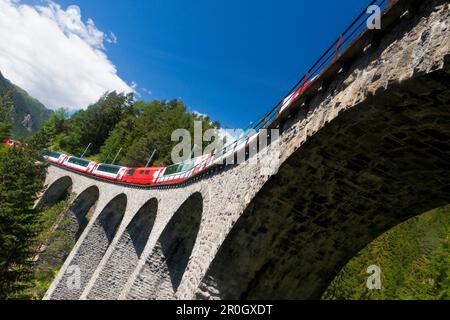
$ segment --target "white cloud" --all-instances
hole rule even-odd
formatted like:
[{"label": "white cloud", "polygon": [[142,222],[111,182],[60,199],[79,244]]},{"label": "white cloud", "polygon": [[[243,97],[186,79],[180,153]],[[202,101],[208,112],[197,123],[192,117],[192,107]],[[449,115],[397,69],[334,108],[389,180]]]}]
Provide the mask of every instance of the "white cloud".
[{"label": "white cloud", "polygon": [[37,6],[25,5],[16,0],[0,0],[0,70],[4,76],[27,91],[47,106],[51,108],[66,107],[70,109],[77,109],[84,108],[96,101],[105,91],[133,92],[133,88],[119,77],[115,66],[108,58],[105,52],[104,42],[117,43],[117,37],[112,33],[108,36],[98,29],[91,18],[83,22],[79,6],[70,6],[65,10],[50,0],[46,6]]}]

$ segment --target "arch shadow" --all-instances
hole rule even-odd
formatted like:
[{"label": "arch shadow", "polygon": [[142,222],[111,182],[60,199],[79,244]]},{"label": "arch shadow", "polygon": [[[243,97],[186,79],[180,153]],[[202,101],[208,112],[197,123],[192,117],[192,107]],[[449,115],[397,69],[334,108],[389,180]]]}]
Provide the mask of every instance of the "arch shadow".
[{"label": "arch shadow", "polygon": [[198,192],[190,196],[175,213],[163,231],[154,248],[148,257],[137,278],[133,284],[127,298],[144,300],[155,299],[173,299],[184,274],[198,234],[203,208],[203,199],[200,193]]},{"label": "arch shadow", "polygon": [[35,209],[40,210],[44,209],[45,207],[49,207],[64,199],[68,197],[71,191],[72,184],[73,184],[72,180],[69,176],[65,176],[60,178],[54,182],[47,188],[42,196],[35,206]]},{"label": "arch shadow", "polygon": [[87,283],[97,267],[114,237],[117,230],[123,218],[127,203],[127,198],[125,194],[120,194],[110,201],[101,212],[81,244],[71,262],[71,265],[79,270],[81,287],[67,285],[72,282],[73,275],[66,271],[51,297],[54,300],[62,299],[67,300],[79,299]]},{"label": "arch shadow", "polygon": [[70,226],[67,228],[69,233],[74,235],[74,239],[78,239],[84,230],[88,223],[88,219],[87,217],[88,213],[93,211],[99,198],[99,190],[97,186],[91,186],[85,190],[75,199],[73,203],[70,207],[68,211],[69,217],[71,221]]},{"label": "arch shadow", "polygon": [[101,271],[98,278],[94,284],[88,295],[88,299],[116,299],[125,285],[128,278],[136,267],[146,245],[155,221],[158,207],[158,202],[156,198],[152,198],[142,206],[133,218],[120,238],[113,252],[105,265]]}]

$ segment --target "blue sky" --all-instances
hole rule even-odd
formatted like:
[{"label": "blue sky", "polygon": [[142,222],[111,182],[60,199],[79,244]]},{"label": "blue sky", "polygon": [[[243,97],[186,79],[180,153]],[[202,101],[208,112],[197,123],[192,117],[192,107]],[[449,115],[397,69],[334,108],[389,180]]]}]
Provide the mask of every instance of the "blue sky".
[{"label": "blue sky", "polygon": [[[198,0],[194,1],[144,0],[123,1],[113,0],[55,0],[63,9],[70,5],[78,5],[83,19],[92,18],[97,28],[107,34],[114,33],[118,39],[116,44],[105,42],[105,54],[117,69],[117,75],[128,84],[137,83],[137,89],[143,100],[181,98],[189,108],[209,115],[212,119],[220,121],[225,128],[244,127],[275,105],[309,67],[366,5],[369,1],[354,0],[288,1],[283,0],[273,1]],[[34,4],[39,1],[27,0],[22,3]]]}]

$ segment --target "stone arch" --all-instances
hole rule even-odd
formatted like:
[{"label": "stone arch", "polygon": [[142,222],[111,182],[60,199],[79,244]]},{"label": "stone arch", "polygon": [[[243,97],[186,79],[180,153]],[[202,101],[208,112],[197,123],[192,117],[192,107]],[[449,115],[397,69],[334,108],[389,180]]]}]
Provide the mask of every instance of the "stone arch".
[{"label": "stone arch", "polygon": [[88,221],[88,217],[87,216],[89,212],[93,212],[95,210],[96,204],[99,198],[99,190],[97,186],[91,186],[82,192],[74,201],[69,208],[67,213],[70,220],[70,225],[66,228],[68,235],[72,236],[74,240],[78,239],[84,230],[87,225]]},{"label": "stone arch", "polygon": [[338,272],[356,253],[381,234],[409,218],[450,203],[450,110],[448,106],[449,88],[442,84],[450,83],[449,74],[437,73],[391,85],[388,89],[344,112],[310,138],[282,164],[277,175],[270,178],[243,213],[221,246],[195,294],[197,299],[318,299]]},{"label": "stone arch", "polygon": [[38,211],[46,207],[49,207],[55,204],[59,201],[67,197],[71,192],[72,184],[73,184],[72,180],[69,176],[65,176],[60,178],[55,181],[47,188],[35,207]]},{"label": "stone arch", "polygon": [[158,207],[158,202],[156,198],[152,198],[142,206],[133,218],[121,236],[113,252],[104,266],[94,284],[88,295],[88,299],[116,299],[119,295],[130,275],[134,270],[137,265],[139,260],[146,245],[155,221]]},{"label": "stone arch", "polygon": [[175,213],[164,229],[154,248],[148,257],[137,278],[134,282],[128,295],[128,299],[174,299],[176,292],[181,281],[186,268],[195,243],[200,226],[200,223],[203,210],[203,200],[201,194],[198,192],[190,196]]},{"label": "stone arch", "polygon": [[78,268],[80,277],[80,287],[69,287],[68,284],[71,280],[73,275],[66,271],[52,295],[52,299],[58,299],[71,300],[79,298],[84,288],[94,272],[113,239],[125,213],[127,202],[127,198],[125,194],[119,194],[108,203],[101,212],[93,223],[86,236],[82,241],[71,262],[70,267]]}]

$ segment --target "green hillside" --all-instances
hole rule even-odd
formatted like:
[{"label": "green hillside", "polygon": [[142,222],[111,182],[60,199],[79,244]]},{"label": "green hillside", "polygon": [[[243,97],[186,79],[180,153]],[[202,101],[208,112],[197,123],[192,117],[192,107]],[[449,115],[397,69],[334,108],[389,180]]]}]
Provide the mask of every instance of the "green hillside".
[{"label": "green hillside", "polygon": [[[442,208],[436,209],[404,222],[381,236],[367,246],[343,268],[331,284],[323,296],[323,299],[354,300],[362,299],[367,300],[409,300],[413,299],[426,300],[443,299],[450,300],[450,205]],[[365,286],[369,276],[366,272],[369,265],[378,265],[381,270],[381,290],[370,290]]]},{"label": "green hillside", "polygon": [[13,105],[13,110],[11,110],[12,128],[12,138],[21,139],[29,136],[41,127],[51,115],[52,111],[48,109],[41,103],[37,100],[29,95],[26,91],[15,85],[5,78],[3,76],[0,71],[0,96],[1,100],[11,100]]}]

